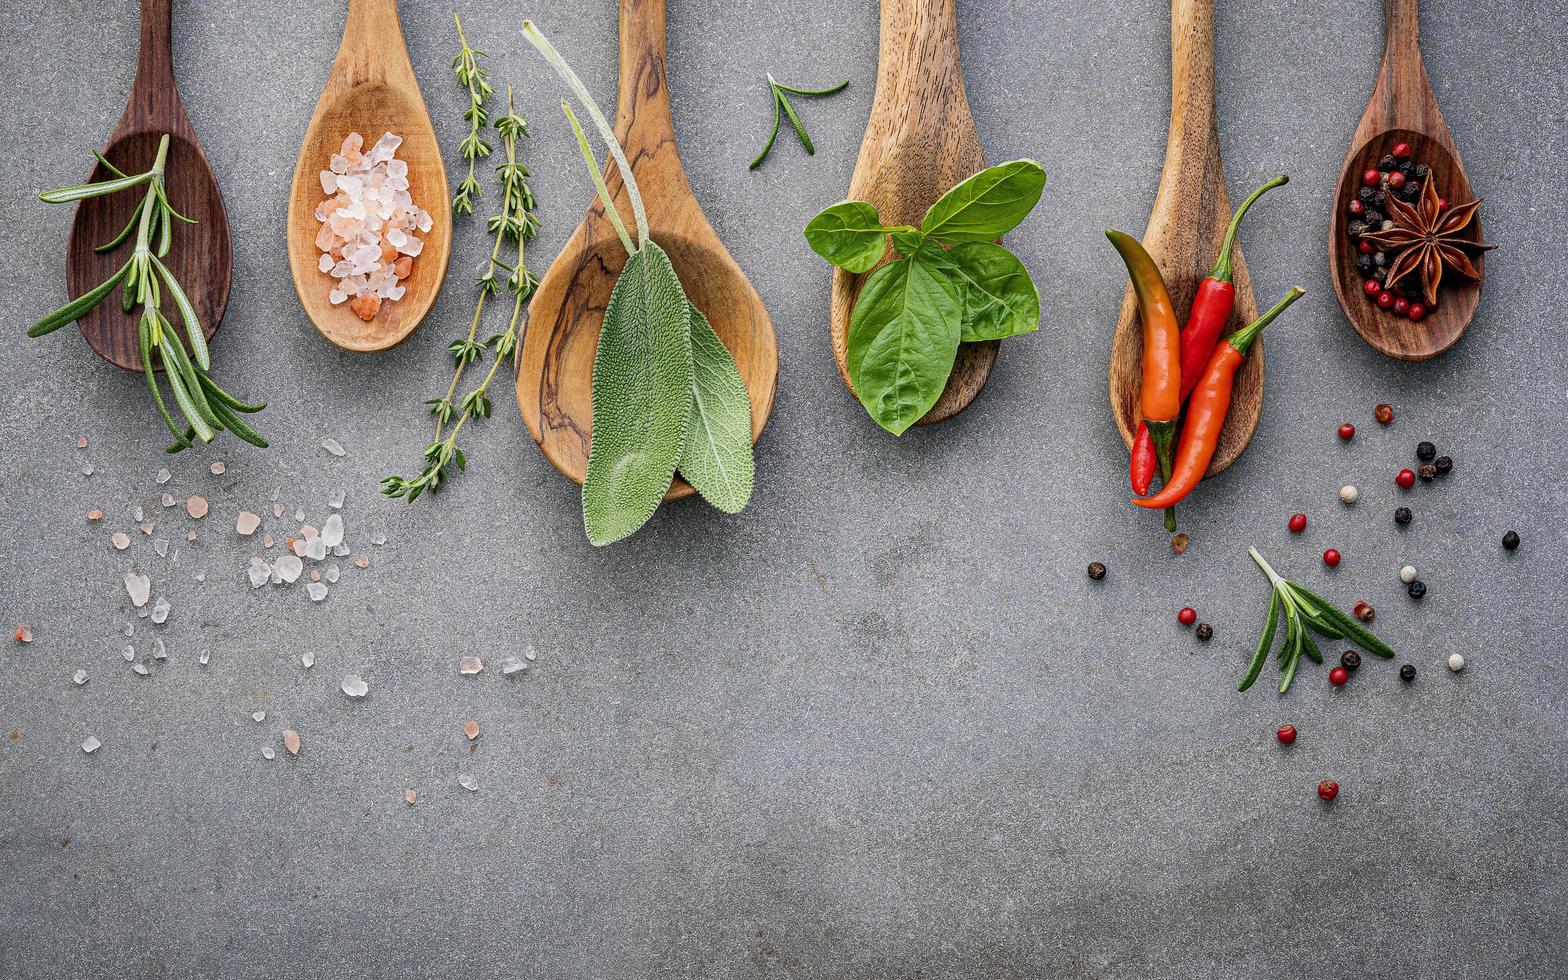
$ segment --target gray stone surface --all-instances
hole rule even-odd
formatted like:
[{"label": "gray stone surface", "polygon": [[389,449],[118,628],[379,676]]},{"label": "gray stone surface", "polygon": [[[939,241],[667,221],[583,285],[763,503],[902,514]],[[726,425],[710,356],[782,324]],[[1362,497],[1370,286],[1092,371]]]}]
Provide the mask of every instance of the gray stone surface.
[{"label": "gray stone surface", "polygon": [[[213,351],[220,380],[267,397],[268,452],[231,444],[170,460],[139,380],[103,365],[71,330],[28,342],[21,328],[60,301],[69,212],[37,203],[37,190],[74,180],[119,113],[134,70],[134,3],[8,4],[0,50],[0,139],[8,249],[0,301],[4,624],[33,623],[37,641],[0,650],[0,972],[6,977],[1526,977],[1568,972],[1564,839],[1564,418],[1564,6],[1429,1],[1423,27],[1433,84],[1485,205],[1492,277],[1475,326],[1457,350],[1424,366],[1387,361],[1358,340],[1334,302],[1324,265],[1327,199],[1379,57],[1379,12],[1367,1],[1223,3],[1218,15],[1219,116],[1233,195],[1284,169],[1294,178],[1250,219],[1245,250],[1263,303],[1299,281],[1310,293],[1270,334],[1266,412],[1249,454],[1183,510],[1194,545],[1176,558],[1155,521],[1132,510],[1104,390],[1106,352],[1124,277],[1100,229],[1142,229],[1161,163],[1169,87],[1165,4],[964,0],[960,16],[970,95],[989,157],[1038,156],[1052,176],[1043,205],[1010,241],[1037,277],[1047,315],[1039,335],[1010,342],[982,399],[958,420],[896,440],[874,428],[838,383],[826,338],[828,268],[807,250],[798,229],[846,187],[875,78],[876,5],[788,0],[672,1],[669,64],[682,150],[698,198],[771,309],[782,349],[778,405],[759,450],[759,491],[738,519],[691,502],[666,508],[632,541],[598,552],[583,540],[577,496],[531,445],[507,390],[467,443],[471,466],[439,499],[408,506],[375,496],[377,477],[414,467],[429,430],[418,403],[446,382],[445,344],[464,329],[482,233],[462,228],[446,290],[426,326],[396,351],[359,357],[329,347],[300,314],[284,261],[284,200],[296,150],[337,43],[341,2],[178,2],[176,52],[183,95],[225,189],[234,227],[234,297]],[[535,123],[527,149],[546,224],[534,256],[541,272],[589,201],[590,187],[556,107],[561,90],[517,28],[533,12],[604,99],[614,98],[615,3],[559,0],[549,4],[464,3],[465,22]],[[1375,661],[1339,692],[1309,668],[1289,695],[1233,691],[1267,601],[1247,543],[1338,600],[1375,602],[1380,633],[1421,671],[1412,687]],[[298,523],[267,510],[273,488],[320,523],[331,491],[344,488],[350,542],[373,559],[313,606],[298,588],[251,592],[242,570],[258,546],[232,534],[237,509],[261,510],[280,537]],[[404,27],[440,135],[451,146],[460,134],[447,4],[405,0]],[[764,70],[801,83],[853,82],[842,96],[802,104],[820,150],[809,160],[787,133],[761,171],[745,171],[768,123]],[[135,565],[175,604],[162,631],[137,620],[138,653],[162,636],[170,656],[141,678],[121,660],[125,570]],[[128,516],[167,463],[173,492],[213,500],[195,544],[182,511],[159,517],[180,559],[159,559]],[[1392,475],[1429,436],[1457,460],[1453,477],[1408,495],[1417,522],[1397,533]],[[1405,599],[1395,573],[1408,560],[1432,587],[1420,606]],[[502,679],[498,661],[532,642],[541,656],[524,676]],[[1205,647],[1174,623],[1188,603],[1217,631]],[[367,678],[370,697],[350,703],[337,688],[349,671]],[[1313,795],[1323,777],[1344,787],[1332,808]],[[1289,752],[1271,734],[1287,721],[1303,733]],[[486,657],[484,674],[459,676],[462,653]],[[1399,420],[1380,430],[1370,409],[1386,399]],[[282,753],[282,728],[302,733],[300,757]],[[1284,529],[1297,509],[1314,522],[1302,539]],[[1346,481],[1363,489],[1354,510],[1334,499]],[[1506,556],[1496,542],[1512,526],[1526,543]],[[1347,555],[1334,574],[1317,557],[1332,544]],[[1333,433],[1344,419],[1363,433],[1347,447]],[[1471,665],[1453,676],[1441,659],[1457,649]],[[349,447],[341,460],[317,448],[325,435]],[[124,554],[106,543],[115,528],[136,539]]]}]

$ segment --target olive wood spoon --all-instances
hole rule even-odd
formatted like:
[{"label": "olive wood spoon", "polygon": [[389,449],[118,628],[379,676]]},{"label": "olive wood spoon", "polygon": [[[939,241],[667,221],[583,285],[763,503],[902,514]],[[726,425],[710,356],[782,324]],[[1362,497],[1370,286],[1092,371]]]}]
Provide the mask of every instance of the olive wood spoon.
[{"label": "olive wood spoon", "polygon": [[[966,96],[957,35],[956,0],[881,0],[878,79],[867,126],[847,196],[873,204],[885,225],[919,225],[927,208],[956,184],[985,168],[985,159]],[[925,425],[949,419],[969,406],[985,385],[998,353],[999,341],[961,343],[948,382],[935,404],[916,424]],[[834,268],[829,320],[835,361],[846,386],[853,390],[846,359],[849,325],[854,302],[870,273],[858,275]],[[890,248],[883,262],[894,258]]]},{"label": "olive wood spoon", "polygon": [[[141,173],[152,167],[162,135],[171,136],[164,180],[171,205],[198,224],[176,224],[173,248],[164,261],[192,302],[206,337],[212,337],[225,313],[231,285],[232,265],[230,232],[221,193],[181,101],[174,76],[171,43],[172,0],[142,0],[139,66],[125,109],[103,154],[124,173]],[[126,261],[126,246],[101,255],[94,248],[111,240],[124,228],[143,195],[139,191],[85,199],[77,207],[69,239],[67,281],[72,298],[89,291],[114,274]],[[116,295],[79,319],[78,324],[87,343],[106,360],[126,370],[142,372],[137,312],[126,314]],[[113,176],[100,162],[88,178],[95,183]],[[183,317],[170,316],[176,330],[184,334]]]},{"label": "olive wood spoon", "polygon": [[[435,302],[446,273],[451,247],[450,197],[440,150],[403,40],[396,0],[350,0],[342,42],[298,155],[290,196],[287,227],[290,268],[301,305],[318,330],[335,345],[351,351],[378,351],[397,345],[417,327]],[[409,192],[414,204],[432,215],[434,224],[413,264],[401,301],[384,301],[372,321],[361,321],[347,302],[333,306],[328,297],[336,281],[318,268],[321,253],[314,243],[321,225],[314,213],[324,197],[319,177],[350,132],[360,132],[368,149],[387,131],[403,138],[396,156],[408,163]]]},{"label": "olive wood spoon", "polygon": [[[1472,201],[1471,186],[1449,130],[1441,114],[1421,57],[1418,0],[1384,0],[1384,47],[1381,67],[1370,100],[1351,141],[1333,200],[1328,246],[1330,273],[1338,299],[1352,325],[1371,346],[1386,355],[1405,360],[1426,360],[1441,354],[1457,342],[1470,323],[1479,302],[1482,281],[1445,274],[1439,304],[1418,322],[1379,307],[1368,300],[1355,264],[1359,252],[1346,233],[1351,216],[1345,210],[1360,188],[1363,171],[1377,168],[1378,160],[1401,141],[1412,146],[1412,159],[1428,164],[1438,192],[1451,201]],[[1474,241],[1482,241],[1479,214],[1466,229]],[[1474,267],[1484,275],[1484,255],[1470,256]]]},{"label": "olive wood spoon", "polygon": [[[751,400],[753,443],[760,435],[771,412],[777,383],[778,355],[776,336],[761,299],[710,226],[686,179],[677,148],[666,83],[665,58],[666,21],[664,0],[622,0],[620,10],[620,79],[615,132],[629,159],[646,208],[651,238],[667,251],[692,304],[704,314],[735,360]],[[629,257],[597,199],[542,279],[530,306],[529,320],[518,360],[516,388],[521,413],[532,436],[553,465],[576,484],[584,481],[591,444],[593,364],[600,330],[612,288]],[[630,204],[619,170],[607,162],[604,180],[628,228],[633,225]],[[663,499],[681,499],[695,491],[678,476]]]},{"label": "olive wood spoon", "polygon": [[[1215,110],[1213,66],[1213,0],[1171,0],[1172,97],[1167,149],[1160,184],[1142,243],[1160,267],[1175,309],[1184,319],[1199,285],[1214,265],[1231,216],[1219,146]],[[1142,329],[1135,295],[1129,285],[1122,304],[1112,346],[1109,376],[1110,398],[1116,423],[1124,441],[1131,448],[1141,417]],[[1207,475],[1214,476],[1230,466],[1244,451],[1258,423],[1263,395],[1263,349],[1259,340],[1236,377],[1230,410]],[[1234,308],[1226,335],[1258,318],[1258,310],[1238,240],[1233,255]]]}]

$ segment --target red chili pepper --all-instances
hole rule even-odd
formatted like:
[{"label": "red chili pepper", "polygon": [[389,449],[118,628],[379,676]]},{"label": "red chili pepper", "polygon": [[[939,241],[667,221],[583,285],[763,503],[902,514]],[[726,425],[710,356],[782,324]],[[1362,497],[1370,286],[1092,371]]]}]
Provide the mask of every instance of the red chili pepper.
[{"label": "red chili pepper", "polygon": [[1162,509],[1176,505],[1200,483],[1216,450],[1230,405],[1235,375],[1244,362],[1246,354],[1264,327],[1305,293],[1298,287],[1293,287],[1282,300],[1252,324],[1240,330],[1214,351],[1201,380],[1193,392],[1171,474],[1161,491],[1153,496],[1132,501],[1138,506],[1150,509]]},{"label": "red chili pepper", "polygon": [[[1185,402],[1200,378],[1234,309],[1235,293],[1231,255],[1241,220],[1256,200],[1269,190],[1288,183],[1288,175],[1281,175],[1256,189],[1244,200],[1231,219],[1216,263],[1210,274],[1200,285],[1191,307],[1188,320],[1180,335],[1181,397]],[[1141,496],[1148,493],[1158,463],[1156,451],[1146,426],[1140,425],[1133,447],[1130,474],[1134,492]]]}]

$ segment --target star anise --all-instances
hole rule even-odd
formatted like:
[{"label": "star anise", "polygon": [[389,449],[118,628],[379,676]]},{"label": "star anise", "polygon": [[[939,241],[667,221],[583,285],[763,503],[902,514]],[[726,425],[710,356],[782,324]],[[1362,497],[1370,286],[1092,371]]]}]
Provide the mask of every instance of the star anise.
[{"label": "star anise", "polygon": [[1413,207],[1389,194],[1385,206],[1394,227],[1363,235],[1363,240],[1396,257],[1388,269],[1386,283],[1393,284],[1418,271],[1428,305],[1436,305],[1438,288],[1445,267],[1474,280],[1481,280],[1481,274],[1471,261],[1471,255],[1495,248],[1494,245],[1473,241],[1463,235],[1481,203],[1480,199],[1442,209],[1433,178],[1429,177],[1424,183],[1419,201]]}]

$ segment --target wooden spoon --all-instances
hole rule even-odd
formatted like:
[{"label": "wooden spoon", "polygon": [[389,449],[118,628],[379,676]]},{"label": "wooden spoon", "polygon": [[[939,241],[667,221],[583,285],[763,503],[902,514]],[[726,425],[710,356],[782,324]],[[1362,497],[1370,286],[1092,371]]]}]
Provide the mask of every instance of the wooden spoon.
[{"label": "wooden spoon", "polygon": [[[1167,148],[1160,186],[1141,242],[1160,267],[1176,310],[1184,319],[1199,285],[1214,265],[1232,213],[1220,155],[1215,110],[1213,70],[1213,0],[1172,0],[1172,99]],[[1112,408],[1120,433],[1130,449],[1140,421],[1142,330],[1135,294],[1127,287],[1113,340],[1109,379]],[[1258,423],[1263,396],[1263,353],[1261,341],[1255,343],[1235,383],[1230,411],[1207,475],[1214,476],[1230,466],[1244,451]],[[1255,320],[1259,316],[1239,242],[1233,251],[1235,306],[1226,334]]]},{"label": "wooden spoon", "polygon": [[[1472,189],[1449,130],[1439,110],[1420,53],[1418,0],[1384,0],[1385,41],[1382,63],[1369,103],[1352,138],[1335,194],[1329,226],[1329,260],[1331,277],[1342,308],[1360,336],[1380,352],[1404,360],[1427,360],[1449,349],[1466,330],[1478,305],[1482,282],[1445,274],[1440,305],[1416,322],[1368,302],[1355,263],[1358,252],[1345,231],[1351,218],[1346,209],[1360,188],[1363,171],[1377,168],[1377,161],[1401,141],[1413,147],[1412,159],[1428,164],[1438,192],[1453,202],[1473,200]],[[1479,214],[1467,229],[1475,241],[1482,241]],[[1474,267],[1484,273],[1484,255],[1472,256]]]},{"label": "wooden spoon", "polygon": [[[956,0],[881,0],[878,80],[867,127],[847,197],[875,205],[884,225],[919,225],[927,208],[953,186],[987,166],[966,96],[957,35]],[[999,340],[961,344],[944,392],[917,424],[926,425],[948,419],[967,408],[986,383],[998,352]],[[848,328],[855,300],[869,274],[857,275],[834,268],[829,324],[837,368],[846,385],[854,392],[846,361]]]},{"label": "wooden spoon", "polygon": [[[396,0],[349,0],[348,16],[338,54],[301,147],[291,189],[288,218],[289,259],[296,290],[304,310],[321,333],[336,346],[355,351],[379,351],[398,344],[418,326],[436,299],[447,269],[451,243],[450,198],[439,147],[403,40]],[[362,321],[346,303],[333,306],[327,297],[335,281],[317,267],[321,253],[314,243],[320,227],[314,211],[324,197],[319,176],[350,132],[360,132],[368,149],[387,131],[403,138],[397,157],[408,162],[409,192],[415,204],[431,214],[434,223],[404,285],[407,291],[401,300],[384,302],[372,321]]]},{"label": "wooden spoon", "polygon": [[[691,302],[703,313],[736,361],[751,401],[753,443],[760,435],[771,412],[777,383],[778,355],[776,338],[763,302],[710,226],[691,190],[680,161],[670,111],[665,68],[665,0],[622,0],[620,12],[620,83],[615,133],[625,150],[646,206],[651,237],[667,251]],[[610,291],[629,258],[597,199],[545,275],[530,306],[529,322],[518,359],[517,396],[526,427],[553,465],[579,485],[585,477],[592,435],[592,367]],[[607,164],[606,183],[628,228],[633,226],[630,205],[619,170]],[[694,488],[677,477],[664,499],[672,500],[690,496]]]},{"label": "wooden spoon", "polygon": [[[125,173],[141,173],[152,167],[162,135],[171,135],[165,182],[171,205],[199,224],[175,224],[173,249],[164,260],[193,303],[206,336],[211,338],[225,313],[231,284],[232,260],[229,227],[222,197],[199,141],[180,100],[173,71],[171,44],[171,0],[142,0],[139,66],[127,104],[103,154]],[[143,195],[139,190],[83,200],[76,211],[68,246],[68,289],[73,298],[96,287],[125,264],[129,245],[101,255],[94,248],[113,239],[123,229]],[[86,341],[102,357],[125,370],[142,371],[136,314],[124,313],[117,292],[77,321]],[[100,163],[88,179],[96,182],[112,176]],[[184,332],[183,320],[165,303],[175,329]]]}]

